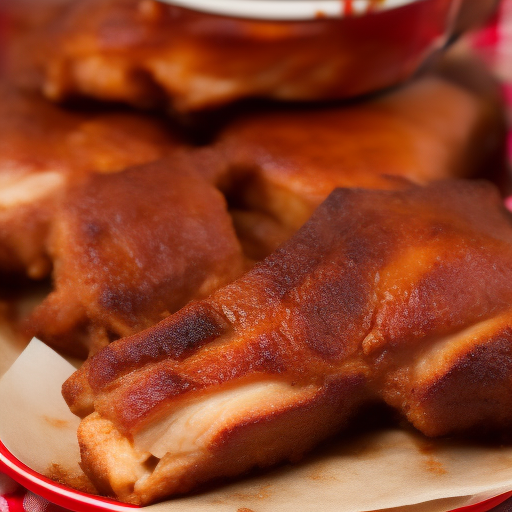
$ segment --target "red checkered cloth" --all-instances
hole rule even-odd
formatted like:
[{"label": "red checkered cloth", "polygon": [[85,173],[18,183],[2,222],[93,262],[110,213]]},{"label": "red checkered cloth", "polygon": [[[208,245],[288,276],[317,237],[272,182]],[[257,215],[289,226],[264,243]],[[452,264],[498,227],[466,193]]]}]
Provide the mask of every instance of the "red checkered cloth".
[{"label": "red checkered cloth", "polygon": [[512,163],[512,0],[502,0],[499,11],[494,19],[482,30],[472,36],[471,41],[475,49],[484,59],[493,70],[502,83],[503,95],[508,107],[508,117],[511,128],[508,138],[508,145],[510,158]]},{"label": "red checkered cloth", "polygon": [[[508,106],[508,114],[511,128],[508,139],[509,153],[512,161],[512,0],[503,0],[499,12],[487,27],[472,36],[472,42],[477,52],[481,54],[495,72],[502,83],[504,95]],[[28,491],[0,472],[0,512],[66,512],[64,508],[59,507]],[[494,512],[512,512],[512,499],[496,508]],[[512,212],[512,196],[505,201],[507,205]]]},{"label": "red checkered cloth", "polygon": [[[496,75],[500,80],[502,85],[503,94],[508,110],[507,114],[511,128],[508,135],[508,148],[511,164],[512,162],[512,0],[503,0],[500,9],[495,18],[487,27],[475,34],[472,38],[472,43],[475,49],[484,59],[494,71]],[[506,205],[512,212],[512,195],[505,200]]]},{"label": "red checkered cloth", "polygon": [[0,472],[0,512],[67,512],[62,508],[48,502],[44,499],[28,491],[5,475]]}]

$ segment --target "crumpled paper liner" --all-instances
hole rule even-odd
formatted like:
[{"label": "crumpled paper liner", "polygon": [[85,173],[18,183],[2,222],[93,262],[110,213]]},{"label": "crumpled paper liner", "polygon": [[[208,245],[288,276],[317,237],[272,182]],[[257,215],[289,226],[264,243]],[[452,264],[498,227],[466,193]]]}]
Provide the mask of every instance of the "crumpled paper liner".
[{"label": "crumpled paper liner", "polygon": [[[327,444],[299,464],[283,466],[261,474],[220,486],[199,494],[177,498],[146,508],[153,512],[241,512],[276,512],[307,512],[320,509],[324,512],[358,512],[388,509],[404,512],[441,512],[480,501],[512,489],[512,446],[492,447],[449,440],[430,440],[415,432],[390,428],[340,439]],[[75,435],[79,420],[71,414],[60,394],[61,383],[74,371],[74,367],[38,340],[33,341],[0,380],[0,439],[16,457],[33,469],[43,474],[53,473],[55,466],[72,477],[80,475],[78,448]],[[5,337],[0,339],[0,356],[7,345]]]},{"label": "crumpled paper liner", "polygon": [[7,448],[19,459],[35,471],[46,474],[51,464],[56,464],[67,472],[76,475],[81,473],[78,463],[79,459],[79,451],[76,439],[76,433],[80,420],[70,412],[60,392],[61,385],[76,369],[39,340],[33,340],[2,378],[0,382],[0,438]]}]

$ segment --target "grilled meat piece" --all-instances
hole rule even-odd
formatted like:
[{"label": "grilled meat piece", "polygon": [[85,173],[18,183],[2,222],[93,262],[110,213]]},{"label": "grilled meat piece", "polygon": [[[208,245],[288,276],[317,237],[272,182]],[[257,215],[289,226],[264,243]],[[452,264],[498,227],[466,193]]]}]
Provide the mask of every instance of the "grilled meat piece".
[{"label": "grilled meat piece", "polygon": [[194,169],[188,160],[176,156],[172,158],[106,175],[91,174],[84,180],[67,190],[57,209],[49,234],[48,253],[55,266],[53,275],[55,289],[30,316],[26,326],[30,333],[40,337],[46,342],[65,351],[83,355],[94,352],[112,340],[135,333],[154,324],[182,307],[192,299],[201,298],[238,277],[246,267],[222,194]]},{"label": "grilled meat piece", "polygon": [[[363,94],[401,82],[415,71],[431,47],[432,36],[445,32],[446,0],[435,0],[370,16],[356,16],[341,20],[321,19],[290,23],[284,22],[235,19],[195,12],[149,0],[84,0],[76,2],[47,29],[32,38],[32,47],[39,48],[43,87],[48,98],[59,101],[75,96],[87,96],[110,101],[122,101],[143,108],[169,105],[175,110],[186,112],[216,107],[247,97],[268,97],[287,100],[326,100]],[[409,23],[413,17],[427,21],[419,24]],[[373,37],[382,43],[378,46],[368,39]],[[432,17],[432,10],[440,14]]]},{"label": "grilled meat piece", "polygon": [[35,94],[24,94],[3,83],[0,87],[0,270],[5,278],[24,274],[31,278],[38,279],[45,277],[50,272],[51,266],[45,246],[45,242],[52,219],[55,214],[56,200],[68,184],[79,181],[89,172],[106,173],[117,172],[129,166],[153,161],[175,152],[184,144],[178,135],[174,134],[165,123],[153,118],[129,113],[104,112],[88,113],[67,111],[50,104]]},{"label": "grilled meat piece", "polygon": [[287,239],[308,219],[316,207],[337,187],[361,187],[375,189],[399,188],[404,179],[422,184],[447,178],[484,176],[497,182],[506,174],[505,127],[502,104],[495,83],[479,72],[479,80],[472,79],[471,71],[481,71],[478,63],[462,58],[453,58],[438,71],[449,77],[425,76],[396,91],[365,102],[352,105],[320,107],[273,107],[264,111],[246,112],[240,115],[221,132],[215,149],[225,154],[229,166],[222,184],[232,208],[232,213],[238,233],[248,253],[256,259],[266,256]]},{"label": "grilled meat piece", "polygon": [[[68,353],[84,356],[111,340],[149,327],[194,298],[202,297],[238,276],[246,266],[223,197],[211,183],[217,164],[211,150],[190,148],[167,122],[146,115],[116,111],[69,111],[51,104],[36,95],[17,91],[7,84],[0,87],[0,270],[3,280],[41,279],[53,272],[55,290],[24,324],[25,331]],[[158,163],[130,169],[132,165]]]},{"label": "grilled meat piece", "polygon": [[296,460],[315,443],[342,428],[361,405],[382,400],[397,408],[423,433],[433,436],[483,429],[509,429],[512,421],[512,311],[512,220],[492,185],[457,181],[391,191],[336,189],[294,237],[241,278],[201,301],[194,302],[143,333],[114,342],[90,360],[64,384],[64,396],[73,411],[84,417],[78,433],[84,469],[100,491],[131,503],[147,504],[175,493],[186,492],[213,478],[235,476],[255,466],[268,466],[284,459]]}]

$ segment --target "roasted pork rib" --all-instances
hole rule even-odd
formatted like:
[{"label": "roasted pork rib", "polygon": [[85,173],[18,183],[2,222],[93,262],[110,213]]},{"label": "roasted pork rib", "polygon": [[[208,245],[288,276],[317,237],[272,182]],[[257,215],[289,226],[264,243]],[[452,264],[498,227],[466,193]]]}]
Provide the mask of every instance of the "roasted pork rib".
[{"label": "roasted pork rib", "polygon": [[229,167],[222,185],[232,206],[232,215],[240,238],[248,254],[258,259],[269,254],[307,220],[318,205],[337,187],[361,187],[375,189],[389,189],[400,187],[400,181],[404,179],[423,184],[446,178],[483,176],[498,182],[505,162],[503,112],[496,85],[474,60],[454,56],[438,70],[439,75],[425,76],[396,91],[365,102],[352,105],[320,107],[273,107],[239,115],[221,132],[215,147],[217,152],[225,154]]},{"label": "roasted pork rib", "polygon": [[485,183],[447,182],[426,187],[410,186],[396,192],[337,188],[293,238],[238,280],[201,301],[194,302],[151,329],[111,344],[91,359],[64,384],[64,395],[72,410],[84,418],[78,431],[83,468],[101,492],[131,503],[146,504],[174,493],[185,492],[212,478],[238,475],[254,466],[267,466],[284,459],[295,460],[320,440],[339,430],[362,404],[381,399],[401,411],[415,427],[430,436],[484,429],[509,429],[512,419],[511,377],[512,367],[512,288],[512,221],[495,190]]},{"label": "roasted pork rib", "polygon": [[[223,198],[212,184],[209,174],[217,168],[208,150],[191,150],[168,124],[152,117],[124,112],[93,111],[88,113],[61,109],[34,95],[20,92],[5,84],[0,89],[0,270],[3,280],[25,277],[43,279],[54,269],[55,290],[25,323],[26,331],[67,352],[82,356],[112,339],[134,333],[155,323],[196,297],[202,297],[242,273],[245,263]],[[130,169],[134,164],[159,163]]]},{"label": "roasted pork rib", "polygon": [[48,103],[36,95],[20,93],[7,84],[1,84],[0,90],[0,272],[5,276],[16,274],[25,274],[32,278],[41,278],[49,273],[51,266],[46,253],[45,242],[51,220],[55,213],[55,200],[68,184],[79,180],[88,172],[108,173],[120,171],[128,166],[152,161],[163,157],[181,146],[181,140],[160,121],[128,113],[83,113],[66,111]]},{"label": "roasted pork rib", "polygon": [[40,337],[50,344],[68,352],[85,354],[93,352],[113,339],[129,335],[155,324],[193,299],[205,297],[214,290],[238,277],[245,269],[245,261],[222,195],[185,160],[176,155],[171,159],[127,169],[119,173],[104,175],[94,174],[66,191],[65,197],[58,205],[49,235],[48,252],[55,265],[53,276],[55,289],[33,313],[25,324],[30,333]]},{"label": "roasted pork rib", "polygon": [[[431,46],[432,35],[445,31],[446,0],[435,0],[377,15],[352,17],[348,20],[319,19],[296,23],[239,19],[208,15],[149,0],[78,0],[46,30],[32,38],[30,47],[39,49],[43,79],[39,81],[48,97],[59,101],[76,96],[89,96],[104,100],[128,102],[139,107],[171,106],[176,111],[191,111],[215,107],[248,97],[268,97],[287,100],[322,100],[353,96],[385,88],[402,81],[415,70]],[[423,19],[423,23],[410,23],[413,17]],[[368,39],[373,37],[381,43],[377,46]]]}]

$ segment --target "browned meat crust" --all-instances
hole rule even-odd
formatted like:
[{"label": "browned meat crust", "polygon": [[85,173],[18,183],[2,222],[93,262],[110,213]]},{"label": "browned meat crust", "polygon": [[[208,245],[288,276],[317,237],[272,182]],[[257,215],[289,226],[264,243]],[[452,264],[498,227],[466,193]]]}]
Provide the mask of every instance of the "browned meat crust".
[{"label": "browned meat crust", "polygon": [[178,136],[164,123],[152,118],[128,113],[83,113],[67,111],[52,105],[35,95],[21,93],[2,83],[0,91],[0,270],[4,275],[25,274],[32,278],[41,278],[48,274],[51,267],[46,253],[45,242],[50,222],[55,213],[55,199],[69,183],[80,179],[89,172],[107,173],[120,171],[128,166],[156,160],[176,151],[183,144]]},{"label": "browned meat crust", "polygon": [[[15,67],[19,70],[22,68],[27,69],[27,64],[33,63],[31,53],[28,48],[14,48],[22,36],[26,36],[31,32],[42,28],[58,15],[71,0],[1,0],[0,5],[0,75],[9,74]],[[16,59],[21,59],[25,61],[16,63]]]},{"label": "browned meat crust", "polygon": [[[502,104],[496,85],[477,63],[455,57],[438,72],[448,77],[426,76],[395,92],[370,101],[349,106],[273,108],[255,112],[244,112],[223,130],[216,145],[217,151],[224,153],[229,164],[229,171],[222,185],[230,201],[235,224],[247,252],[257,258],[269,254],[307,220],[318,205],[337,187],[360,187],[376,189],[390,189],[400,187],[403,179],[422,184],[445,178],[483,176],[490,179],[505,175],[505,127]],[[479,74],[479,80],[472,79],[472,72]]]},{"label": "browned meat crust", "polygon": [[51,344],[69,351],[95,351],[113,339],[132,334],[150,326],[179,309],[193,299],[203,297],[242,274],[245,263],[222,195],[199,174],[177,157],[107,175],[92,175],[66,192],[51,226],[49,254],[55,265],[54,278],[55,290],[29,318],[29,330]]},{"label": "browned meat crust", "polygon": [[[424,56],[432,34],[444,32],[443,16],[432,16],[422,9],[446,11],[446,0],[434,0],[427,5],[420,4],[397,11],[339,21],[320,19],[299,23],[250,21],[212,16],[163,5],[153,0],[83,0],[77,2],[48,29],[35,37],[32,46],[41,48],[40,62],[42,66],[44,90],[50,99],[61,100],[78,95],[90,96],[104,100],[123,101],[141,107],[151,107],[169,104],[180,112],[215,107],[245,97],[268,97],[290,100],[311,100],[347,97],[390,86],[410,75]],[[409,22],[411,9],[416,11],[415,16],[431,21],[417,25]],[[385,42],[377,47],[368,41],[369,35]]]},{"label": "browned meat crust", "polygon": [[294,459],[318,441],[343,426],[358,407],[370,400],[384,400],[402,412],[414,426],[431,436],[482,429],[509,429],[512,419],[511,377],[512,367],[512,288],[512,221],[494,188],[483,183],[447,182],[426,187],[413,186],[402,191],[336,190],[290,241],[244,276],[204,300],[191,304],[146,332],[113,343],[87,362],[64,386],[64,396],[74,411],[85,417],[79,431],[83,467],[101,491],[129,502],[146,503],[189,490],[210,478],[236,475],[254,466],[266,466],[286,458]]},{"label": "browned meat crust", "polygon": [[[150,314],[130,298],[123,314],[120,310],[121,295],[136,283],[142,287],[142,277],[122,284],[118,274],[108,285],[111,294],[119,286],[114,310],[97,303],[102,295],[95,284],[87,299],[71,289],[85,289],[77,269],[90,275],[90,269],[82,266],[94,242],[118,244],[112,232],[104,239],[84,228],[91,219],[104,221],[107,210],[112,216],[114,210],[91,200],[97,194],[94,188],[121,189],[148,210],[156,205],[147,195],[157,196],[165,192],[144,186],[130,191],[124,177],[108,178],[100,177],[84,182],[90,171],[108,173],[168,156],[168,173],[199,172],[227,194],[232,220],[245,254],[255,261],[264,258],[297,230],[332,189],[340,185],[373,188],[401,188],[405,178],[421,183],[454,176],[473,176],[499,155],[502,142],[501,114],[491,86],[473,90],[430,75],[397,92],[369,102],[348,107],[282,109],[257,113],[244,112],[224,129],[210,148],[189,148],[165,124],[147,116],[124,113],[79,113],[55,107],[34,96],[3,87],[0,113],[0,179],[3,183],[0,205],[0,266],[5,274],[25,274],[34,279],[49,274],[53,261],[57,262],[54,278],[58,289],[28,323],[27,331],[56,346],[83,354],[85,348],[98,347],[112,339],[138,331],[215,287],[197,288],[197,296],[190,290],[182,293],[170,286],[170,263],[158,271],[146,261],[143,266],[150,275],[145,282],[157,304]],[[205,202],[211,196],[220,217],[209,238],[203,238],[206,255],[219,228],[219,240],[226,241],[229,219],[222,212],[217,191],[204,185]],[[143,252],[146,258],[155,246],[137,235],[143,225],[126,224],[120,237],[134,238],[134,262]],[[165,202],[161,217],[169,231],[158,238],[163,239],[179,226],[168,221],[176,215],[191,216],[187,205]],[[224,280],[220,278],[221,266],[215,270],[200,260],[197,277],[212,269],[212,282],[225,283],[243,267],[236,257]],[[221,254],[232,260],[235,243],[232,239],[220,253],[206,258],[213,264]],[[112,194],[123,215],[128,212],[128,199]],[[175,285],[181,290],[185,267],[175,267]],[[195,247],[181,232],[178,243],[183,251],[186,243]],[[124,268],[113,253],[111,270]],[[148,227],[158,216],[154,210],[144,221]],[[171,185],[179,176],[164,176],[161,182]],[[193,257],[187,267],[193,277]],[[165,250],[172,251],[169,238]],[[164,301],[164,288],[170,294]],[[91,209],[79,207],[81,201]]]},{"label": "browned meat crust", "polygon": [[[210,184],[217,165],[210,150],[192,150],[165,122],[140,114],[98,111],[88,113],[61,109],[32,94],[24,94],[4,84],[0,89],[0,269],[4,280],[24,277],[43,279],[54,269],[55,290],[25,324],[27,332],[66,352],[83,356],[113,339],[136,332],[155,323],[196,297],[202,297],[240,274],[245,264],[222,195]],[[126,168],[156,160],[162,163],[130,170]]]}]

